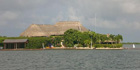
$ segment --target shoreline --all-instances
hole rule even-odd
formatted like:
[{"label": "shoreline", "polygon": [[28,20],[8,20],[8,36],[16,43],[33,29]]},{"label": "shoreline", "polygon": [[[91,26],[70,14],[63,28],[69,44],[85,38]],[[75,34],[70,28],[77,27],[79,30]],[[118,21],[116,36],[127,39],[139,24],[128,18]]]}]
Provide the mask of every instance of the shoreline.
[{"label": "shoreline", "polygon": [[[129,48],[86,48],[88,47],[84,48],[80,48],[82,47],[78,48],[69,47],[67,48],[51,48],[41,49],[43,48],[39,49],[0,49],[0,51],[30,51],[43,50],[124,50]],[[131,47],[130,49],[132,49]],[[135,49],[136,49],[136,48],[135,47]]]},{"label": "shoreline", "polygon": [[32,51],[37,50],[44,50],[42,49],[0,49],[0,51],[31,51],[34,50]]},{"label": "shoreline", "polygon": [[95,48],[98,50],[123,50],[125,48]]},{"label": "shoreline", "polygon": [[82,47],[75,48],[73,47],[66,47],[64,48],[57,47],[53,48],[49,48],[41,49],[43,48],[39,49],[0,49],[0,51],[32,51],[45,50],[140,50],[140,48],[123,48],[125,47],[117,48],[96,48]]}]

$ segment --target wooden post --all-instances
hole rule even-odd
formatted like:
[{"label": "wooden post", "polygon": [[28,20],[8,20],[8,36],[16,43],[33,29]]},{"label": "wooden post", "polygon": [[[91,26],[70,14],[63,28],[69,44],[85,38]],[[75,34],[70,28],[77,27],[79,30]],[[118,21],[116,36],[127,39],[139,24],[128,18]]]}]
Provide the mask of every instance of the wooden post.
[{"label": "wooden post", "polygon": [[6,44],[4,42],[4,49],[6,49]]},{"label": "wooden post", "polygon": [[14,42],[14,49],[16,49],[16,44]]},{"label": "wooden post", "polygon": [[24,50],[26,47],[26,43],[24,43]]},{"label": "wooden post", "polygon": [[17,42],[16,44],[16,50],[17,48]]}]

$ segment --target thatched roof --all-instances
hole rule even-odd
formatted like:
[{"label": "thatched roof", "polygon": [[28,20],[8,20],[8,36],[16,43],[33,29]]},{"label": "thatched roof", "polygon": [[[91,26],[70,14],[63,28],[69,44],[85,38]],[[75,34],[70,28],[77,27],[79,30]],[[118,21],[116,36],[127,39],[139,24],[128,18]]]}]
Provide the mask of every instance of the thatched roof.
[{"label": "thatched roof", "polygon": [[28,39],[6,39],[2,42],[5,43],[24,43],[28,41]]},{"label": "thatched roof", "polygon": [[65,31],[67,31],[69,29],[75,29],[83,32],[84,31],[88,31],[88,29],[87,29],[80,24],[80,22],[76,21],[60,21],[62,22],[58,22],[54,25],[40,24],[33,24],[28,27],[24,32],[22,32],[20,36],[27,37],[31,37],[44,36],[59,35],[63,35]]}]

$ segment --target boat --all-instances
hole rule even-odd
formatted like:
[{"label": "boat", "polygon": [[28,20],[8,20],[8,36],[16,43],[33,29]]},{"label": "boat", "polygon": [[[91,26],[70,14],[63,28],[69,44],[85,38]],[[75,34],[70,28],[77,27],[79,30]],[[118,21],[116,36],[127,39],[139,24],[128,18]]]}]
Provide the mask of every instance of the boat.
[{"label": "boat", "polygon": [[135,48],[135,45],[133,43],[133,48]]}]

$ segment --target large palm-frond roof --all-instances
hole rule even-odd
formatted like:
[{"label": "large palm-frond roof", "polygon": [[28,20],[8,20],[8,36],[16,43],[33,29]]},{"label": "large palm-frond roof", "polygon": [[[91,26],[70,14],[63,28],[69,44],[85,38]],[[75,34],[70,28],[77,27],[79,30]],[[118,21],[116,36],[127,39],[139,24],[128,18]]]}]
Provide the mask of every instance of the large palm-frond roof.
[{"label": "large palm-frond roof", "polygon": [[69,29],[74,29],[79,30],[83,32],[84,31],[88,31],[88,29],[87,29],[80,24],[80,22],[76,21],[60,21],[62,22],[58,22],[54,25],[40,24],[33,24],[28,27],[24,32],[22,32],[20,36],[27,37],[41,36],[45,36],[58,35],[63,35],[65,31],[67,31]]}]

